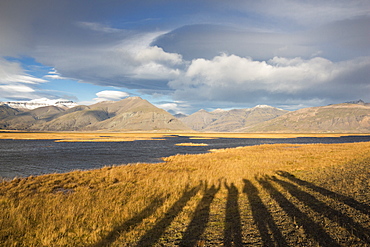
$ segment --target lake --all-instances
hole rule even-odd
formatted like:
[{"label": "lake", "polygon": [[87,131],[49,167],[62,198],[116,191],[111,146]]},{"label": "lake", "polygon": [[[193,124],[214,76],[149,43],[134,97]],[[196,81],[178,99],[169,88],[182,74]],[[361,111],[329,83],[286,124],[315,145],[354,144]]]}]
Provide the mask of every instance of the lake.
[{"label": "lake", "polygon": [[[75,170],[83,170],[99,168],[106,166],[133,163],[155,163],[160,162],[162,157],[166,157],[178,154],[189,154],[204,153],[211,149],[229,148],[241,146],[247,146],[265,144],[287,143],[292,144],[329,143],[337,143],[370,142],[370,136],[353,136],[317,138],[313,137],[286,138],[282,139],[268,138],[229,138],[207,139],[193,139],[183,136],[170,136],[160,140],[151,140],[127,142],[54,142],[54,140],[0,140],[0,177],[7,178],[22,177],[52,173],[60,173]],[[176,146],[175,144],[188,142],[195,143],[205,143],[209,146]]]}]

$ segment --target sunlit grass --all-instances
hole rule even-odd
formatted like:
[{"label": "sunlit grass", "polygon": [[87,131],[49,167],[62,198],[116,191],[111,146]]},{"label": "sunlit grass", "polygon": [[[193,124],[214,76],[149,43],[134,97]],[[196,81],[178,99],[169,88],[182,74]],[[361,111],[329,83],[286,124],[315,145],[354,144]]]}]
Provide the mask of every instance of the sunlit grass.
[{"label": "sunlit grass", "polygon": [[43,140],[41,139],[50,140],[54,140],[57,142],[119,142],[123,141],[146,140],[150,140],[156,138],[161,138],[166,134],[160,133],[151,133],[147,132],[139,133],[133,132],[123,133],[119,132],[115,133],[91,132],[10,132],[0,132],[0,139],[8,139],[31,140]]},{"label": "sunlit grass", "polygon": [[178,143],[174,145],[178,146],[208,146],[208,144],[202,143]]},{"label": "sunlit grass", "polygon": [[0,139],[6,139],[35,140],[39,139],[54,140],[58,142],[115,142],[141,140],[149,140],[174,136],[187,136],[191,139],[204,139],[227,138],[286,138],[309,137],[336,137],[354,135],[370,135],[368,134],[349,134],[333,133],[301,134],[297,133],[293,134],[276,134],[268,133],[270,134],[260,133],[210,133],[188,132],[190,133],[182,132],[159,132],[161,131],[153,132],[32,132],[10,131],[0,130]]},{"label": "sunlit grass", "polygon": [[[232,188],[237,193],[234,197],[244,201],[245,181],[252,181],[261,192],[259,196],[266,207],[274,207],[277,215],[278,207],[254,180],[257,178],[272,177],[282,171],[323,184],[334,191],[370,201],[370,197],[366,197],[369,187],[368,178],[369,170],[364,162],[370,159],[370,143],[354,143],[352,144],[316,144],[300,145],[284,144],[264,145],[220,150],[216,152],[196,155],[177,155],[166,158],[160,164],[136,164],[108,167],[86,171],[75,171],[63,174],[53,174],[3,181],[0,186],[0,246],[107,246],[134,246],[141,242],[143,247],[148,243],[160,242],[167,247],[185,237],[187,226],[197,222],[193,217],[197,211],[205,193],[214,193],[214,198],[203,207],[208,206],[210,222],[205,225],[203,239],[213,238],[213,243],[222,242],[225,226],[225,216],[229,213],[236,215],[235,211],[227,211]],[[251,210],[247,204],[239,203],[241,220],[245,220],[242,231],[257,231],[250,218]],[[284,218],[282,227],[293,222]],[[288,228],[282,230],[295,232],[297,228]],[[318,219],[307,213],[314,221]]]}]

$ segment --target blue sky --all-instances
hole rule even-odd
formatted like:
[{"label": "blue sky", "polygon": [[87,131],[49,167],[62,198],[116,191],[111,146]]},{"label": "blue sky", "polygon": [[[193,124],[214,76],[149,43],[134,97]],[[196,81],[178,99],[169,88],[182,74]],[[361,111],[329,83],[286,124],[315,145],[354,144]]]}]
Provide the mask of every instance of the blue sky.
[{"label": "blue sky", "polygon": [[36,100],[41,98],[56,99],[69,99],[82,104],[92,104],[104,100],[118,100],[128,96],[139,96],[156,105],[172,112],[192,113],[200,109],[212,110],[218,108],[249,108],[262,103],[290,110],[361,99],[370,103],[370,1],[366,0],[320,0],[304,1],[282,0],[247,0],[159,1],[49,0],[13,0],[0,2],[0,101]]}]

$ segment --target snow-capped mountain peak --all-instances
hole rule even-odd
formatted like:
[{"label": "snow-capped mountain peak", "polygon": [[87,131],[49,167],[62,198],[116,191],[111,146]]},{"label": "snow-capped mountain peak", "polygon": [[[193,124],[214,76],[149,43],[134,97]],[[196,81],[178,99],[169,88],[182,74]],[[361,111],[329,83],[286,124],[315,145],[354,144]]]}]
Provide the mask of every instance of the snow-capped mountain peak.
[{"label": "snow-capped mountain peak", "polygon": [[45,98],[39,98],[41,99],[36,99],[28,101],[17,101],[1,102],[0,105],[6,105],[12,108],[21,109],[27,109],[32,110],[41,107],[50,106],[54,106],[70,108],[77,106],[78,104],[72,101],[63,99],[57,99],[53,100]]}]

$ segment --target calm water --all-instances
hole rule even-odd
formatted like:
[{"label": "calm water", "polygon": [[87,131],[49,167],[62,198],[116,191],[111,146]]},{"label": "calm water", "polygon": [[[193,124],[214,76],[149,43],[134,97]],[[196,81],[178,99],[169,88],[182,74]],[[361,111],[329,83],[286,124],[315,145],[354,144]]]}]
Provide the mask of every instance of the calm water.
[{"label": "calm water", "polygon": [[[211,149],[227,148],[241,146],[247,146],[263,144],[286,143],[297,144],[320,143],[344,143],[370,141],[370,136],[353,136],[334,138],[308,138],[276,139],[224,138],[204,140],[193,140],[188,137],[174,136],[166,138],[166,140],[157,140],[126,142],[79,142],[71,143],[55,142],[52,140],[0,140],[0,177],[10,178],[44,174],[65,172],[78,169],[83,170],[103,167],[107,165],[148,162],[152,163],[161,162],[160,158],[178,154],[185,154],[204,153]],[[202,143],[206,143],[210,146],[175,146],[176,143],[186,143],[185,142]]]}]

